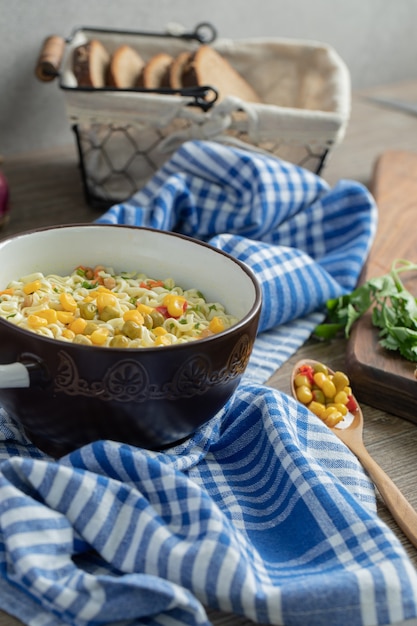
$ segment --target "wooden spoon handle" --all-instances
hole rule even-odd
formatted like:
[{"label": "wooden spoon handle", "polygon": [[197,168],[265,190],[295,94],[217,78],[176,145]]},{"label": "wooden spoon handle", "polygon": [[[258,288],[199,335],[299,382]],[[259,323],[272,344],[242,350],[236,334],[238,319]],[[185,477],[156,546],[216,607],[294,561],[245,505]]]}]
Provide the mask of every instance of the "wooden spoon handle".
[{"label": "wooden spoon handle", "polygon": [[364,446],[361,445],[352,450],[367,471],[372,480],[378,489],[386,505],[390,511],[397,524],[413,545],[417,549],[417,513],[396,485],[370,455]]}]

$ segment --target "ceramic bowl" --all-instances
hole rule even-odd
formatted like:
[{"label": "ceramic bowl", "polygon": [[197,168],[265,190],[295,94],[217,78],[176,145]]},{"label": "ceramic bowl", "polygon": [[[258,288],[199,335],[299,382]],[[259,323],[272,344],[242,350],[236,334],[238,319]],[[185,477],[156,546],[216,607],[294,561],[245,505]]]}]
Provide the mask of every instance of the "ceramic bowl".
[{"label": "ceramic bowl", "polygon": [[224,406],[236,389],[247,366],[256,336],[261,306],[261,291],[253,272],[241,262],[205,243],[176,234],[152,229],[115,225],[78,224],[46,228],[19,234],[0,241],[0,290],[11,281],[35,272],[67,274],[80,264],[94,266],[100,264],[121,270],[140,271],[157,279],[171,277],[184,288],[198,287],[208,300],[220,302],[240,321],[227,330],[203,339],[170,346],[131,349],[88,346],[43,337],[0,318],[0,404],[19,422],[35,445],[56,458],[97,439],[111,439],[150,449],[163,449],[188,437],[209,420]]}]

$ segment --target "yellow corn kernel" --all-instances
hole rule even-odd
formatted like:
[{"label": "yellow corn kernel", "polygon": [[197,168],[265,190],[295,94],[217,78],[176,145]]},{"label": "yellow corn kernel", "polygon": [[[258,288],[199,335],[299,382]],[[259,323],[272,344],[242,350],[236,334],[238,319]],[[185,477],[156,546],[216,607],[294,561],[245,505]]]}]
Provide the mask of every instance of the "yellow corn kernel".
[{"label": "yellow corn kernel", "polygon": [[348,411],[347,407],[345,404],[341,403],[338,403],[335,405],[337,409],[343,416],[347,415]]},{"label": "yellow corn kernel", "polygon": [[115,295],[113,291],[110,289],[102,285],[101,285],[97,287],[96,293],[103,293]]},{"label": "yellow corn kernel", "polygon": [[67,328],[66,328],[62,330],[62,336],[71,341],[74,339],[75,335],[75,333],[69,329]]},{"label": "yellow corn kernel", "polygon": [[136,308],[142,315],[150,315],[154,309],[154,308],[143,303],[137,303]]},{"label": "yellow corn kernel", "polygon": [[118,299],[113,293],[108,290],[103,291],[99,290],[101,291],[97,294],[97,298],[96,300],[99,313],[101,313],[105,306],[117,307],[118,303]]},{"label": "yellow corn kernel", "polygon": [[210,331],[216,334],[225,330],[224,322],[220,317],[216,316],[215,315],[210,322],[208,327]]},{"label": "yellow corn kernel", "polygon": [[27,295],[32,294],[36,291],[38,291],[41,287],[41,282],[40,280],[36,280],[28,283],[23,286],[23,292]]},{"label": "yellow corn kernel", "polygon": [[87,325],[87,321],[83,318],[79,317],[80,318],[76,318],[73,322],[72,321],[69,327],[71,331],[75,334],[82,334],[84,331]]},{"label": "yellow corn kernel", "polygon": [[66,292],[62,292],[59,297],[60,302],[64,310],[69,312],[73,312],[77,309],[77,304],[74,298],[71,294]]},{"label": "yellow corn kernel", "polygon": [[53,309],[48,308],[48,309],[41,310],[37,312],[37,315],[47,320],[48,324],[52,324],[57,322],[57,311]]},{"label": "yellow corn kernel", "polygon": [[327,379],[327,375],[322,372],[316,372],[313,377],[314,381],[318,388],[322,389],[322,387],[324,383]]},{"label": "yellow corn kernel", "polygon": [[335,406],[330,404],[331,405],[327,405],[325,410],[324,412],[323,419],[326,421],[328,417],[329,417],[333,414],[339,414],[339,412]]},{"label": "yellow corn kernel", "polygon": [[94,331],[90,336],[91,341],[95,345],[102,345],[105,343],[109,333],[109,329],[102,327]]},{"label": "yellow corn kernel", "polygon": [[311,388],[306,385],[303,385],[296,388],[296,396],[299,402],[303,404],[309,404],[313,399],[313,395],[311,389]]},{"label": "yellow corn kernel", "polygon": [[336,403],[331,403],[326,405],[326,406],[329,410],[331,408],[335,409],[335,412],[338,412],[342,414],[342,416],[343,416],[347,415],[348,411],[347,407],[344,405],[340,403],[334,404]]},{"label": "yellow corn kernel", "polygon": [[311,387],[311,385],[308,377],[305,375],[299,373],[299,374],[296,375],[294,379],[294,383],[296,387],[304,386],[306,385]]},{"label": "yellow corn kernel", "polygon": [[326,410],[326,409],[325,405],[319,402],[313,400],[313,401],[308,404],[307,408],[318,417],[322,418],[322,420]]},{"label": "yellow corn kernel", "polygon": [[163,335],[159,335],[161,336],[157,336],[155,340],[155,345],[158,346],[164,346],[171,345],[171,339],[169,336]]},{"label": "yellow corn kernel", "polygon": [[345,405],[346,405],[348,401],[348,397],[346,393],[343,391],[339,391],[334,397],[334,403],[338,404],[339,403]]},{"label": "yellow corn kernel", "polygon": [[123,319],[125,322],[129,321],[133,321],[139,325],[143,325],[144,323],[144,318],[142,314],[136,309],[130,309],[123,314]]},{"label": "yellow corn kernel", "polygon": [[152,331],[155,336],[158,337],[162,336],[167,334],[169,332],[162,326],[157,326],[159,327],[155,327]]},{"label": "yellow corn kernel", "polygon": [[325,395],[329,400],[333,400],[336,394],[336,388],[333,382],[328,378],[323,382],[321,389]]},{"label": "yellow corn kernel", "polygon": [[48,326],[48,321],[43,317],[42,317],[38,315],[32,314],[28,316],[27,321],[29,326],[33,329],[44,327]]},{"label": "yellow corn kernel", "polygon": [[59,322],[66,325],[70,324],[74,321],[75,317],[74,314],[68,311],[57,311],[57,318]]},{"label": "yellow corn kernel", "polygon": [[185,298],[176,294],[168,294],[163,298],[163,303],[167,308],[168,314],[172,317],[177,318],[181,316],[184,311],[184,305],[186,302]]},{"label": "yellow corn kernel", "polygon": [[339,412],[337,411],[332,413],[324,419],[325,424],[329,427],[331,428],[335,426],[338,423],[343,420],[343,415]]}]

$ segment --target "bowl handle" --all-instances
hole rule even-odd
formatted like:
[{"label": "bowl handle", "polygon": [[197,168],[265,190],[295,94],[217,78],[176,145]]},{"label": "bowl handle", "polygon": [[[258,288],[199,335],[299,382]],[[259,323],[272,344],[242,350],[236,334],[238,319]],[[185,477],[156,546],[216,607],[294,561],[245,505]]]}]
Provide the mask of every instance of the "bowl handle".
[{"label": "bowl handle", "polygon": [[0,388],[4,389],[11,388],[26,388],[30,386],[30,376],[27,368],[22,362],[17,362],[0,366]]},{"label": "bowl handle", "polygon": [[50,382],[51,378],[48,369],[42,359],[31,353],[24,353],[19,356],[19,360],[13,363],[7,364],[0,364],[0,389],[23,388],[28,388],[32,386],[39,387],[46,387]]}]

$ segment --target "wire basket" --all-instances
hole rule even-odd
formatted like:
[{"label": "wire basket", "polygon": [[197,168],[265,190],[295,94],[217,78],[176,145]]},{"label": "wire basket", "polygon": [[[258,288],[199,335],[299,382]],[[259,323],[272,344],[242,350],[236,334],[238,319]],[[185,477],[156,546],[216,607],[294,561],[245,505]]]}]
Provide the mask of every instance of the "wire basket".
[{"label": "wire basket", "polygon": [[[92,206],[103,209],[127,199],[143,186],[183,142],[194,139],[212,140],[261,152],[289,161],[319,174],[331,149],[343,139],[350,115],[350,76],[345,64],[333,48],[322,43],[280,39],[216,40],[216,30],[209,24],[199,24],[193,32],[142,33],[85,27],[78,29],[66,40],[53,36],[44,42],[61,44],[62,57],[54,64],[44,52],[39,56],[37,74],[43,81],[59,77],[59,86],[64,92],[68,118],[75,135],[86,200]],[[99,39],[111,54],[121,44],[128,44],[138,51],[145,61],[162,50],[174,56],[185,50],[194,50],[202,43],[209,43],[255,88],[263,103],[249,103],[234,97],[227,97],[218,102],[215,86],[177,90],[161,89],[151,91],[146,89],[82,88],[77,86],[72,70],[73,49],[93,38]]]}]

